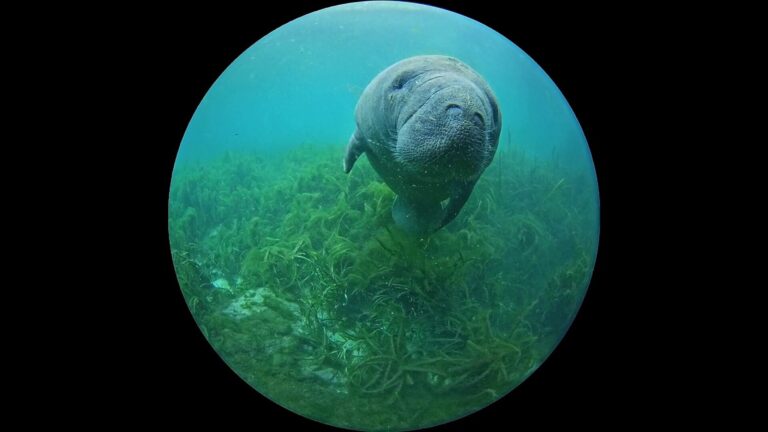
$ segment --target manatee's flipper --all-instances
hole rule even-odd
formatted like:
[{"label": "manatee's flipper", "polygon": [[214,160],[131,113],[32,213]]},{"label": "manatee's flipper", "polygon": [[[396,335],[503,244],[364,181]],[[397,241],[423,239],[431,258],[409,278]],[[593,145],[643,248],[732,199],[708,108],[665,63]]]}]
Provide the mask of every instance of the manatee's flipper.
[{"label": "manatee's flipper", "polygon": [[362,153],[366,151],[365,139],[361,137],[357,129],[356,129],[351,138],[348,145],[346,150],[346,154],[343,163],[343,168],[345,173],[349,173],[356,161]]},{"label": "manatee's flipper", "polygon": [[440,202],[410,200],[400,195],[396,197],[392,210],[392,215],[396,224],[404,231],[414,235],[425,235],[430,234],[438,229],[443,218],[443,210]]},{"label": "manatee's flipper", "polygon": [[470,183],[459,183],[454,185],[452,194],[445,209],[445,212],[442,220],[437,228],[439,230],[452,221],[459,213],[465,204],[472,192],[474,187],[474,182]]}]

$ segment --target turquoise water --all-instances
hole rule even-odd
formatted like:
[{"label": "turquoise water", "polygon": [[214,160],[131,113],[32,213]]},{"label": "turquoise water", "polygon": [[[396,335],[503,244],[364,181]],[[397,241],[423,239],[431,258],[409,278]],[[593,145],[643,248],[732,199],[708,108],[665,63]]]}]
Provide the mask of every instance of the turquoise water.
[{"label": "turquoise water", "polygon": [[257,149],[267,151],[306,144],[329,145],[345,145],[354,129],[354,107],[364,88],[376,74],[388,66],[406,57],[428,54],[441,54],[457,57],[484,76],[497,95],[504,117],[503,135],[510,134],[513,144],[529,154],[549,158],[554,150],[577,166],[589,167],[591,159],[586,142],[578,122],[563,96],[546,74],[530,57],[503,36],[482,24],[446,10],[412,4],[368,2],[331,8],[299,18],[270,33],[248,49],[230,65],[206,95],[195,114],[183,139],[178,160],[212,157],[227,149]]},{"label": "turquoise water", "polygon": [[[323,9],[284,25],[250,47],[225,70],[200,103],[183,138],[172,177],[169,200],[169,232],[172,256],[181,291],[193,316],[211,346],[239,377],[275,402],[297,414],[331,425],[362,430],[411,430],[451,421],[483,408],[513,390],[543,363],[566,333],[586,293],[596,256],[599,230],[599,200],[595,172],[586,139],[569,104],[543,70],[513,43],[480,23],[447,11],[417,4],[368,2]],[[349,175],[343,173],[341,163],[349,137],[355,129],[354,108],[365,86],[383,69],[404,58],[426,54],[453,55],[481,74],[496,94],[503,119],[498,151],[455,221],[426,238],[415,238],[399,230],[390,217],[394,194],[362,156]]]}]

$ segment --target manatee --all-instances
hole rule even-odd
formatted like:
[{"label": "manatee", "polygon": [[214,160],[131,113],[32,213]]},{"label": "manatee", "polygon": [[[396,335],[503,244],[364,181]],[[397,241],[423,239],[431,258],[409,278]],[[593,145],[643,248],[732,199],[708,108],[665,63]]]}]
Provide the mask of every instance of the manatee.
[{"label": "manatee", "polygon": [[356,129],[349,141],[343,163],[344,172],[349,173],[356,161],[362,154],[366,154],[373,168],[397,195],[391,213],[395,223],[406,232],[419,235],[430,234],[442,228],[456,217],[470,196],[475,184],[495,155],[501,128],[501,116],[496,97],[488,84],[478,73],[456,58],[436,55],[427,55],[408,58],[395,63],[378,74],[363,91],[355,109]]}]

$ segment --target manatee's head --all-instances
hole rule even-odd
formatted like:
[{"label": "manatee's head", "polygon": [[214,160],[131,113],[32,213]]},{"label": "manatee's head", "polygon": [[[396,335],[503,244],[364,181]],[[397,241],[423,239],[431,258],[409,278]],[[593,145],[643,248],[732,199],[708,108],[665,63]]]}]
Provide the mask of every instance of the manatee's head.
[{"label": "manatee's head", "polygon": [[443,181],[448,177],[452,179],[469,180],[477,178],[491,161],[495,153],[498,140],[500,120],[496,100],[490,89],[480,77],[465,65],[458,63],[464,68],[443,68],[435,67],[423,69],[415,68],[406,70],[395,76],[389,89],[392,99],[397,99],[398,109],[396,113],[397,141],[394,155],[404,168],[426,180]]}]

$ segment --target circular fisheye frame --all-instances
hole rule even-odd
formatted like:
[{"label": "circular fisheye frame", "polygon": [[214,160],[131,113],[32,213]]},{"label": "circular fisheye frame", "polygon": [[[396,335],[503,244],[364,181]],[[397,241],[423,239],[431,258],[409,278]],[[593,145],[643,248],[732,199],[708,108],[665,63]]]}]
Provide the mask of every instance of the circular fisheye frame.
[{"label": "circular fisheye frame", "polygon": [[565,98],[544,71],[516,45],[481,23],[439,8],[401,2],[364,2],[327,8],[288,22],[251,46],[224,71],[200,103],[182,139],[171,180],[168,224],[172,257],[181,291],[193,316],[208,342],[229,367],[254,389],[294,413],[329,425],[359,430],[413,430],[453,421],[483,408],[506,395],[535,371],[563,338],[581,305],[594,268],[599,234],[599,195],[593,163],[584,134]]}]

